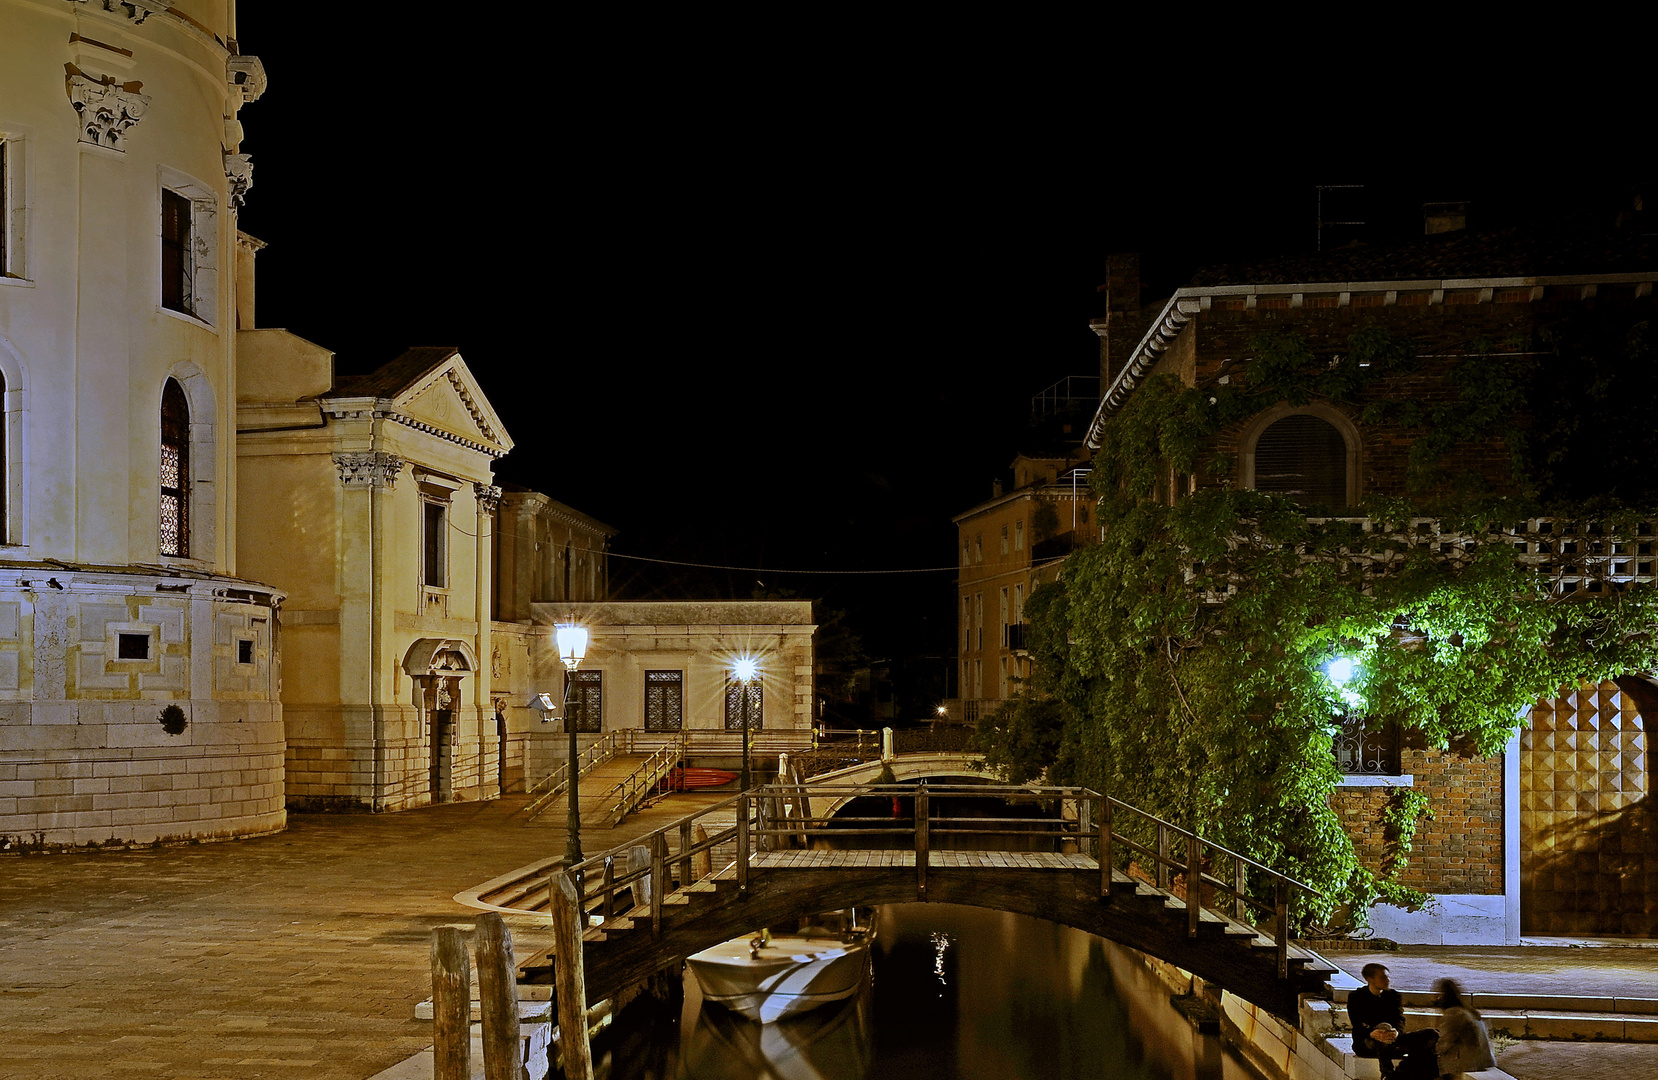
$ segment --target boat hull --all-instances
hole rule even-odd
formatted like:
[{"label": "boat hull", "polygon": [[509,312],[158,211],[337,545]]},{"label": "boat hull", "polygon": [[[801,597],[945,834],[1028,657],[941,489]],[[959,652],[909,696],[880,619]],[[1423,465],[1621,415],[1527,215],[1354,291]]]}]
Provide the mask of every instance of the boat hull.
[{"label": "boat hull", "polygon": [[687,963],[696,978],[705,1001],[716,1003],[749,1019],[766,1024],[856,995],[864,984],[871,960],[870,934],[862,933],[845,938],[826,935],[778,935],[756,950],[748,937],[733,939],[687,958]]}]

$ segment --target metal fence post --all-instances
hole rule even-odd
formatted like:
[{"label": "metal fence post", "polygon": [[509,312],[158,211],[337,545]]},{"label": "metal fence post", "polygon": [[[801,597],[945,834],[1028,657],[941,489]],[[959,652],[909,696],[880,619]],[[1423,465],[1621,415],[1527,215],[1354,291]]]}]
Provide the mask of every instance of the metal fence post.
[{"label": "metal fence post", "polygon": [[1286,882],[1281,877],[1275,881],[1275,921],[1278,968],[1278,977],[1285,980],[1289,977],[1288,953],[1289,935],[1288,896]]},{"label": "metal fence post", "polygon": [[1169,860],[1170,848],[1170,838],[1169,829],[1166,824],[1159,823],[1157,827],[1157,853],[1155,873],[1156,887],[1167,890],[1170,886]]}]

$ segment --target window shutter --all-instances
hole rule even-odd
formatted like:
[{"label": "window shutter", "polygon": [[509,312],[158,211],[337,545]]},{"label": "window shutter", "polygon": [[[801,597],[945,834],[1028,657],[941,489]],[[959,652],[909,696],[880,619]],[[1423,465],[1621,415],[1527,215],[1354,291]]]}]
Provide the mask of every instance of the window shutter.
[{"label": "window shutter", "polygon": [[1347,449],[1345,439],[1332,424],[1316,416],[1299,414],[1285,417],[1268,426],[1257,440],[1254,459],[1255,488],[1260,491],[1284,494],[1303,504],[1320,504],[1339,508],[1347,504]]}]

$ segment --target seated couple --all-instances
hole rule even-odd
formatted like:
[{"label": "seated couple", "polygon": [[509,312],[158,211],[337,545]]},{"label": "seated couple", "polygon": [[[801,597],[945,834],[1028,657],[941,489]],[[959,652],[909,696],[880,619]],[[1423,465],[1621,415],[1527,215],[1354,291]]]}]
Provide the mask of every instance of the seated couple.
[{"label": "seated couple", "polygon": [[1382,1076],[1402,1080],[1424,1080],[1495,1067],[1488,1036],[1478,1013],[1464,1003],[1455,981],[1445,979],[1435,984],[1439,995],[1433,1006],[1443,1010],[1441,1026],[1405,1033],[1402,998],[1389,987],[1388,968],[1373,962],[1361,970],[1367,986],[1350,992],[1347,1003],[1355,1055],[1379,1059]]}]

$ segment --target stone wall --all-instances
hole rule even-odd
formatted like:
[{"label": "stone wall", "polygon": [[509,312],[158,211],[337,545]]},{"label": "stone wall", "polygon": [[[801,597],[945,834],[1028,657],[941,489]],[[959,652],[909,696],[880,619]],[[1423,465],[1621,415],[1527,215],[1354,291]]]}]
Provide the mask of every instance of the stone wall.
[{"label": "stone wall", "polygon": [[[0,848],[229,837],[276,831],[285,825],[283,717],[276,695],[280,665],[273,598],[233,579],[182,580],[150,573],[53,569],[11,570],[0,584]],[[122,653],[134,640],[146,643],[143,658]],[[251,598],[245,602],[223,598],[234,592]]]}]

